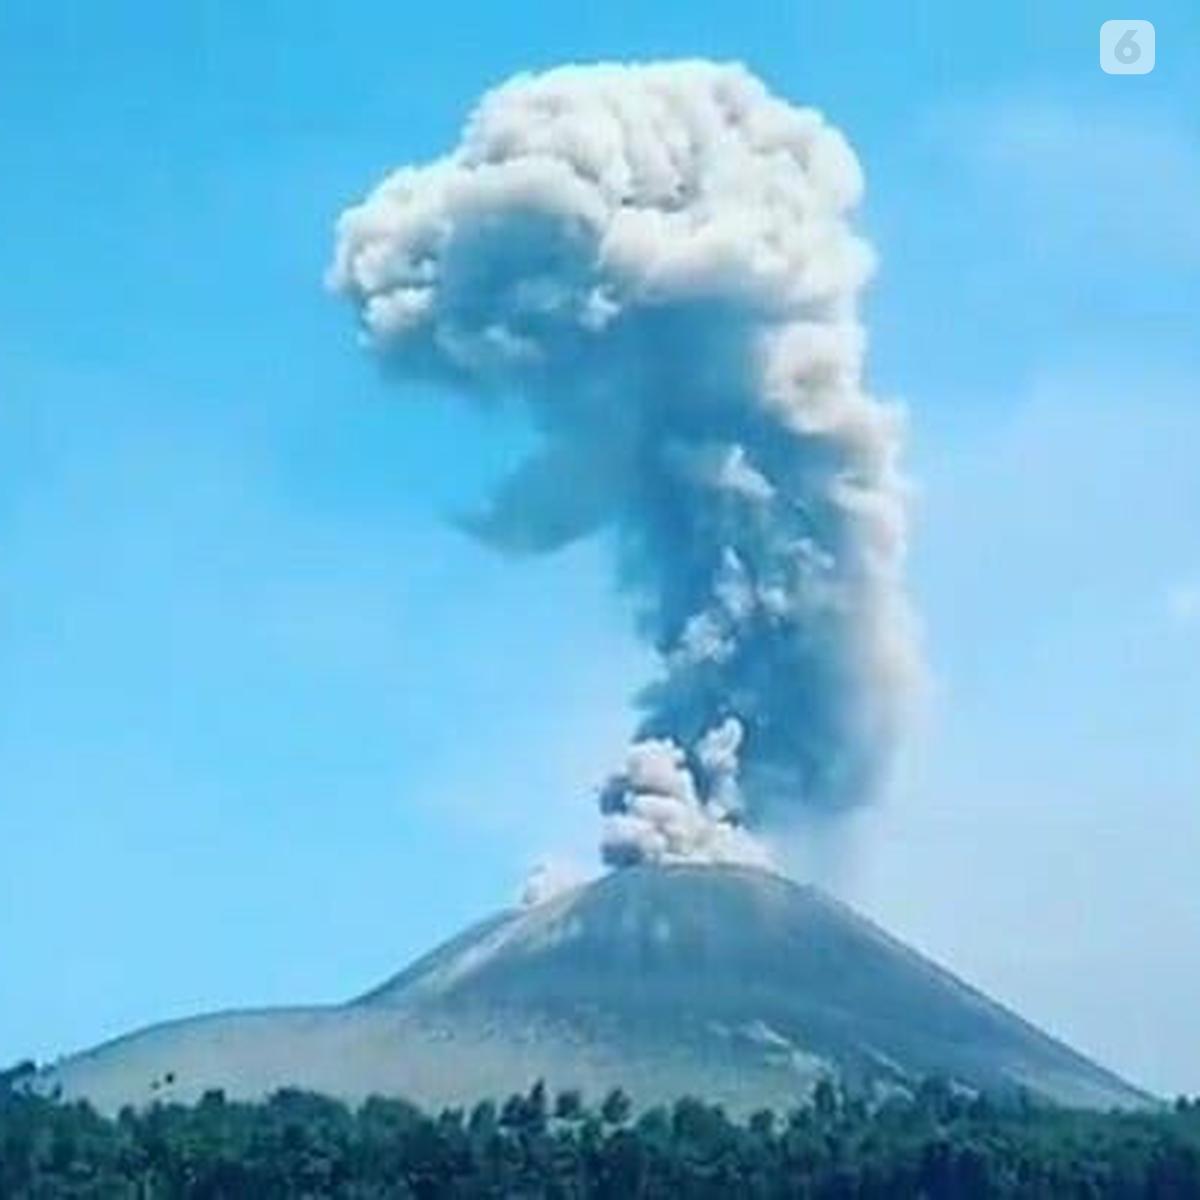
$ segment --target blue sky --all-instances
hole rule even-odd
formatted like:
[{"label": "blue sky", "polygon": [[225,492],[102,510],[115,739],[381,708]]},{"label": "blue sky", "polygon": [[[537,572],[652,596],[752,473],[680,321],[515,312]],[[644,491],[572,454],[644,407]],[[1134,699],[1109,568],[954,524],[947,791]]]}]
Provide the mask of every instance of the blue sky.
[{"label": "blue sky", "polygon": [[17,0],[0,11],[0,224],[0,849],[0,1060],[54,1056],[151,1021],[214,1007],[340,998],[375,982],[432,941],[511,898],[528,864],[547,851],[587,857],[596,831],[588,797],[633,725],[627,698],[647,670],[599,544],[520,566],[498,560],[447,524],[522,452],[524,434],[496,418],[404,398],[355,347],[350,316],[321,289],[334,216],[391,165],[445,150],[478,92],[517,70],[569,60],[701,55],[743,59],[788,98],[822,107],[851,136],[868,172],[865,223],[883,262],[870,302],[873,386],[908,404],[917,499],[913,581],[935,676],[930,701],[887,802],[856,820],[822,876],[879,920],[1043,1024],[1150,1087],[1200,1092],[1200,887],[1200,471],[1200,350],[1195,336],[1200,295],[1200,16],[1185,2],[1140,8],[1158,27],[1158,67],[1149,77],[1107,77],[1097,67],[1098,25],[1115,12],[1084,3],[987,6],[692,3],[435,7],[416,16],[386,4],[36,4]]}]

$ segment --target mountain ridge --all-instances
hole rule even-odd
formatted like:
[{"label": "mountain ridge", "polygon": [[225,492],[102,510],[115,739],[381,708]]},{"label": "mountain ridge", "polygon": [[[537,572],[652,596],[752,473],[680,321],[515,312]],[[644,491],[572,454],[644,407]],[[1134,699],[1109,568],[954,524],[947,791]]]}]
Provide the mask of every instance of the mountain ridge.
[{"label": "mountain ridge", "polygon": [[822,1076],[877,1095],[913,1089],[924,1076],[939,1074],[970,1090],[1025,1090],[1051,1101],[1088,1107],[1134,1107],[1152,1098],[1005,1008],[831,896],[778,875],[735,867],[649,866],[620,870],[529,908],[507,910],[476,923],[344,1005],[220,1013],[151,1027],[63,1061],[45,1072],[40,1084],[109,1109],[161,1099],[194,1099],[211,1087],[248,1099],[283,1086],[304,1087],[353,1100],[373,1093],[401,1095],[433,1107],[524,1090],[539,1077],[555,1088],[577,1088],[593,1095],[621,1085],[640,1105],[669,1101],[689,1092],[737,1110],[795,1105]]}]

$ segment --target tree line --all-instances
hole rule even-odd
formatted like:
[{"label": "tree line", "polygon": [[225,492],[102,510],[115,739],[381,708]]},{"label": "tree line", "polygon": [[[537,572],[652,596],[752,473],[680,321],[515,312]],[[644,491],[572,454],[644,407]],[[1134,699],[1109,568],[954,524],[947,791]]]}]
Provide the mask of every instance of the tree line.
[{"label": "tree line", "polygon": [[542,1084],[506,1100],[430,1114],[402,1100],[373,1098],[355,1107],[311,1093],[284,1089],[261,1103],[232,1102],[212,1091],[194,1105],[159,1104],[106,1119],[83,1102],[67,1103],[34,1094],[27,1086],[32,1070],[26,1065],[0,1075],[0,1199],[9,1200],[54,1198],[264,1200],[336,1197],[348,1200],[478,1198],[543,1200],[736,1197],[740,1200],[986,1200],[1014,1197],[1054,1200],[1183,1200],[1200,1196],[1200,1101],[1139,1113],[1098,1113],[1044,1107],[1022,1096],[1000,1100],[964,1094],[935,1079],[909,1094],[870,1104],[822,1082],[808,1102],[785,1114],[763,1111],[741,1120],[695,1097],[638,1113],[619,1089],[591,1105],[575,1091],[550,1096]]}]

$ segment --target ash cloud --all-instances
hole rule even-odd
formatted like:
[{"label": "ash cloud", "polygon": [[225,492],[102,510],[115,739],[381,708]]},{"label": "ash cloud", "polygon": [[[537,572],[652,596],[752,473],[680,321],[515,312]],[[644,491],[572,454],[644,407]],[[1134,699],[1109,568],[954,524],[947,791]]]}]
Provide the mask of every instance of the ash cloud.
[{"label": "ash cloud", "polygon": [[392,173],[339,221],[330,283],[355,304],[369,346],[399,372],[437,380],[464,397],[513,396],[540,435],[540,450],[508,477],[470,527],[504,553],[545,553],[606,526],[619,536],[619,581],[636,598],[638,629],[657,653],[661,671],[638,698],[642,716],[637,742],[599,795],[607,861],[765,861],[765,835],[807,812],[834,812],[869,800],[884,775],[920,666],[903,584],[906,512],[900,413],[867,394],[857,300],[872,271],[872,252],[850,225],[863,180],[852,149],[819,113],[778,100],[744,67],[690,61],[643,65],[572,66],[515,78],[484,96],[449,155]]}]

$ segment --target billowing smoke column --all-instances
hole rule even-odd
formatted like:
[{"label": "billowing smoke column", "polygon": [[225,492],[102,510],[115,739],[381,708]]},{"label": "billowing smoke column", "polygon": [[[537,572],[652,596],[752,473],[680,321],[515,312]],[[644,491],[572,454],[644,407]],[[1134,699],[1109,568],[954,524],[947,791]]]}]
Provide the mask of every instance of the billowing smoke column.
[{"label": "billowing smoke column", "polygon": [[903,428],[897,414],[865,394],[856,300],[872,268],[872,254],[847,224],[863,183],[853,151],[817,112],[784,104],[741,66],[676,63],[571,67],[515,78],[484,97],[452,153],[425,166],[400,168],[340,219],[331,283],[356,303],[368,343],[394,366],[468,394],[516,395],[541,435],[541,448],[504,483],[475,523],[478,534],[508,552],[546,552],[606,525],[618,531],[621,578],[639,602],[639,628],[661,658],[661,675],[639,697],[644,719],[624,766],[601,791],[605,858],[616,865],[652,860],[762,861],[768,853],[757,835],[808,811],[834,811],[868,799],[887,763],[917,665],[903,588],[905,493],[897,462]]}]

